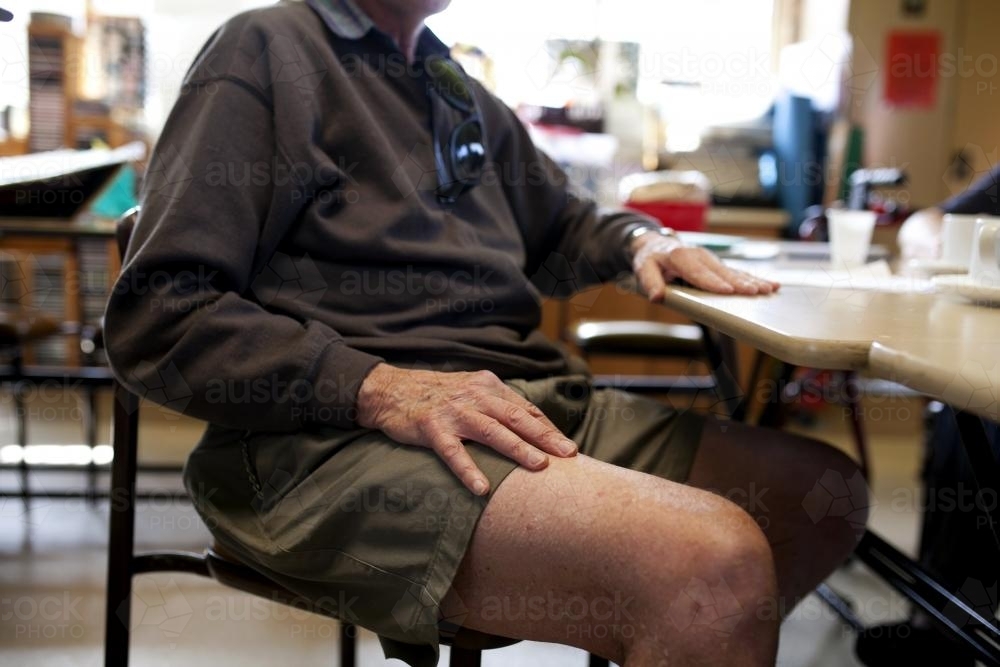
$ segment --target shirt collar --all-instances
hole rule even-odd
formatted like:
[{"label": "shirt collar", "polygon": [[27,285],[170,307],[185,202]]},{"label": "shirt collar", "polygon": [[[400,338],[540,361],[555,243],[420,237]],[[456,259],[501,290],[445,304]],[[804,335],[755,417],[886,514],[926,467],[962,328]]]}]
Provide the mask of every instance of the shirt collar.
[{"label": "shirt collar", "polygon": [[351,0],[305,0],[308,5],[317,13],[332,32],[342,38],[355,40],[360,38],[375,26],[370,17],[366,14]]},{"label": "shirt collar", "polygon": [[[305,0],[306,4],[314,10],[333,33],[342,38],[352,40],[360,39],[373,29],[378,30],[372,19],[351,0]],[[425,27],[420,35],[418,43],[418,52],[427,54],[448,55],[450,50],[429,28]]]}]

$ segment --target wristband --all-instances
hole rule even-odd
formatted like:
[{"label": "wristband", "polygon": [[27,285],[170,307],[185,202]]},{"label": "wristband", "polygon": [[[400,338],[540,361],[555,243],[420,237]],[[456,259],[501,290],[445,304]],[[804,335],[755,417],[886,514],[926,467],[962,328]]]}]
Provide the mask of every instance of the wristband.
[{"label": "wristband", "polygon": [[634,263],[635,258],[637,253],[632,250],[637,239],[647,234],[654,234],[665,239],[669,239],[673,243],[656,244],[661,247],[660,252],[667,254],[677,247],[683,247],[683,242],[674,230],[666,227],[660,227],[640,226],[629,232],[626,238],[627,248],[627,252],[630,263]]}]

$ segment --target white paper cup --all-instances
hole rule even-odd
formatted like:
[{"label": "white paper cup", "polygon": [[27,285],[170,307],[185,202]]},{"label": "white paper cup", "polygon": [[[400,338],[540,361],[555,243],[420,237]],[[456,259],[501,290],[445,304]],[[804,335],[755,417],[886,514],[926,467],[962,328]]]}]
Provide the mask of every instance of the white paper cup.
[{"label": "white paper cup", "polygon": [[850,268],[864,265],[868,257],[877,216],[875,212],[837,209],[828,209],[826,214],[830,240],[831,262],[834,268]]},{"label": "white paper cup", "polygon": [[942,250],[941,261],[949,265],[967,268],[970,266],[971,254],[977,223],[981,216],[952,214],[948,214],[943,217],[942,233]]},{"label": "white paper cup", "polygon": [[969,275],[978,285],[1000,286],[1000,218],[994,217],[980,217],[976,223],[970,259],[970,268]]}]

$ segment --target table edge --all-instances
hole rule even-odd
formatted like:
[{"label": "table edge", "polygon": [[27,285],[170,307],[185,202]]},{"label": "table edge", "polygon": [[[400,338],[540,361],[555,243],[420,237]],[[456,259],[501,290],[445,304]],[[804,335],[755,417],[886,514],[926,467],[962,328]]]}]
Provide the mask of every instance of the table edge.
[{"label": "table edge", "polygon": [[974,389],[968,384],[954,382],[957,375],[961,372],[957,369],[944,369],[928,363],[906,352],[895,349],[882,342],[876,341],[872,343],[869,355],[868,372],[882,378],[908,387],[921,394],[943,402],[955,408],[995,421],[1000,419],[1000,401],[995,396],[992,405],[974,404],[971,394]]},{"label": "table edge", "polygon": [[662,305],[677,311],[696,322],[710,327],[739,341],[743,342],[780,360],[797,366],[835,370],[859,370],[867,367],[871,341],[857,343],[809,338],[780,333],[745,319],[732,313],[703,305],[692,297],[686,288],[672,287],[667,290]]}]

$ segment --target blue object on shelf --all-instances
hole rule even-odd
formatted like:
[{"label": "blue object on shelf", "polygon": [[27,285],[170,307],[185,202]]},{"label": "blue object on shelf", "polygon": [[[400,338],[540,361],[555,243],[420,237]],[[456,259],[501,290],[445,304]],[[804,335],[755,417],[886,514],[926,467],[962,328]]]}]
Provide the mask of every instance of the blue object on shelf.
[{"label": "blue object on shelf", "polygon": [[790,214],[790,228],[795,231],[803,220],[817,185],[822,183],[823,175],[822,165],[818,162],[815,144],[814,118],[811,99],[784,93],[776,98],[773,122],[773,137],[778,160],[778,173],[777,186],[779,203]]},{"label": "blue object on shelf", "polygon": [[90,208],[90,212],[97,216],[116,219],[120,217],[126,212],[137,205],[137,201],[135,193],[136,175],[134,168],[131,164],[125,164],[118,170],[113,179],[93,202]]}]

